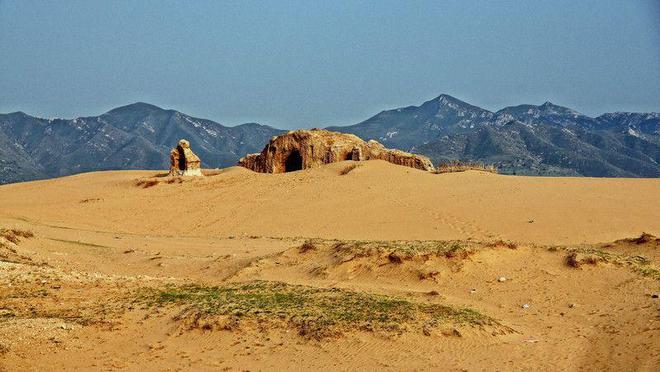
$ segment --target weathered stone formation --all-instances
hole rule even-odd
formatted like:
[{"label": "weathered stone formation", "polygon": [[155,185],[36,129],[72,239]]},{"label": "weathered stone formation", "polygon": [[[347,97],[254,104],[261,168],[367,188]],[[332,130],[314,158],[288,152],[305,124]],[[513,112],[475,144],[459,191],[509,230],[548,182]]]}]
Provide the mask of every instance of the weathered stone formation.
[{"label": "weathered stone formation", "polygon": [[184,139],[181,139],[176,147],[171,151],[170,155],[171,165],[169,175],[172,176],[203,176],[201,169],[201,159],[190,149],[190,145],[188,141]]},{"label": "weathered stone formation", "polygon": [[247,155],[239,160],[238,165],[242,166],[257,172],[268,173],[280,173],[316,167],[325,164],[347,160],[357,161],[375,159],[385,160],[392,163],[428,171],[435,170],[428,157],[407,153],[399,150],[387,149],[381,144],[373,140],[366,142],[355,135],[339,133],[320,129],[290,131],[286,134],[273,137],[260,153]]}]

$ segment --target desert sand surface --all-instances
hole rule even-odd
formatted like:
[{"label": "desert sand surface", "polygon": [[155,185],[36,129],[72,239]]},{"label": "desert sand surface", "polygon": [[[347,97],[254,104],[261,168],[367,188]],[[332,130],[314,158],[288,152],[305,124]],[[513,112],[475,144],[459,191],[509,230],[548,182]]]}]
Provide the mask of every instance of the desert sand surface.
[{"label": "desert sand surface", "polygon": [[13,370],[454,370],[660,370],[660,240],[660,179],[553,178],[509,176],[474,171],[446,174],[434,174],[378,161],[338,163],[286,174],[261,174],[237,167],[208,171],[205,178],[170,178],[162,171],[117,171],[88,173],[68,177],[0,186],[0,369]]}]

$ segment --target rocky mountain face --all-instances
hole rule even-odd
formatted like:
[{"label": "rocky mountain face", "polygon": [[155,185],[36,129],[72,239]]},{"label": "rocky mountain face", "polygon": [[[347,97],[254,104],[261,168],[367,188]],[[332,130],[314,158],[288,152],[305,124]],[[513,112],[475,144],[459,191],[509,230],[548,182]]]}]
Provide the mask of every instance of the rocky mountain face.
[{"label": "rocky mountain face", "polygon": [[[494,112],[474,106],[448,95],[442,95],[420,105],[384,111],[358,124],[327,129],[356,135],[365,140],[376,140],[388,147],[428,156],[436,163],[453,160],[474,161],[494,164],[504,173],[539,175],[565,175],[607,177],[660,177],[660,113],[609,113],[596,117],[590,117],[570,109],[547,102],[541,105],[522,105],[510,107]],[[202,160],[202,167],[223,167],[235,164],[245,154],[259,152],[271,137],[285,131],[254,123],[228,127],[209,120],[195,118],[173,110],[165,110],[143,102],[114,109],[100,116],[71,119],[40,119],[20,112],[0,115],[0,183],[5,183],[66,175],[85,171],[119,169],[168,169],[170,148],[183,138],[187,139]]]},{"label": "rocky mountain face", "polygon": [[0,115],[0,183],[5,183],[67,175],[87,171],[121,169],[169,169],[170,149],[182,138],[188,139],[201,159],[203,167],[222,167],[234,165],[239,158],[247,153],[259,151],[268,140],[283,131],[267,126],[253,123],[230,127],[208,120],[195,118],[173,110],[166,110],[144,103],[137,103],[114,109],[100,116],[71,119],[44,119],[33,117],[21,112]]},{"label": "rocky mountain face", "polygon": [[360,123],[351,126],[327,128],[336,131],[355,134],[366,140],[375,139],[386,145],[429,156],[435,163],[452,160],[474,161],[494,164],[504,173],[540,175],[574,175],[604,177],[660,177],[660,113],[609,113],[593,118],[570,109],[547,102],[539,106],[527,105],[508,107],[496,112],[492,112],[469,104],[447,95],[442,95],[419,106],[413,106],[382,112]]}]

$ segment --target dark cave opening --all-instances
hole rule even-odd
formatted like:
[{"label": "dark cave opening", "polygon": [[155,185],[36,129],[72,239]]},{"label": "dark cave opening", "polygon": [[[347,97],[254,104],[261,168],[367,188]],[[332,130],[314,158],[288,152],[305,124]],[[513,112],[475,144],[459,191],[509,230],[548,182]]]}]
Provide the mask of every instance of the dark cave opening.
[{"label": "dark cave opening", "polygon": [[301,155],[299,151],[295,150],[288,155],[288,156],[285,161],[285,172],[289,172],[293,171],[302,170],[303,168],[303,160]]},{"label": "dark cave opening", "polygon": [[186,170],[186,160],[184,152],[182,147],[180,146],[177,147],[179,155],[178,164],[179,170],[184,171]]}]

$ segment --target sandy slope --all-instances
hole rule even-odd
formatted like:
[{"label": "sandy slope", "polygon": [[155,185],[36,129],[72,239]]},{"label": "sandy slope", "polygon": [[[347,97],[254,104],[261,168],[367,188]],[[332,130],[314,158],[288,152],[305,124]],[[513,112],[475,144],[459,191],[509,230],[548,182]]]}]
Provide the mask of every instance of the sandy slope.
[{"label": "sandy slope", "polygon": [[555,243],[602,242],[646,232],[660,235],[660,179],[545,178],[504,176],[478,172],[437,175],[371,160],[343,177],[336,174],[346,163],[335,164],[317,169],[278,175],[259,174],[237,167],[227,169],[214,176],[173,185],[163,184],[145,189],[135,188],[136,178],[154,176],[157,172],[137,171],[91,173],[51,180],[11,185],[0,188],[1,217],[20,218],[35,222],[94,230],[139,234],[186,236],[231,236],[318,237],[352,239],[479,239],[498,238],[526,242]]},{"label": "sandy slope", "polygon": [[[0,262],[0,370],[89,369],[143,369],[250,370],[294,369],[489,370],[533,369],[550,370],[656,370],[660,369],[660,301],[650,295],[660,291],[658,277],[640,274],[639,268],[656,268],[660,259],[658,242],[620,242],[610,245],[594,245],[646,232],[660,236],[660,180],[513,177],[474,172],[436,175],[372,160],[345,175],[338,175],[346,163],[281,175],[256,174],[237,167],[213,172],[214,176],[173,182],[154,171],[101,172],[0,187],[0,227],[30,230],[36,235],[11,245],[7,262]],[[131,291],[186,282],[220,284],[264,280],[395,296],[421,303],[468,306],[495,319],[514,331],[504,334],[462,325],[459,337],[436,330],[425,335],[412,327],[398,335],[356,331],[320,341],[304,339],[292,328],[249,324],[230,330],[188,329],[175,319],[178,308],[147,309],[129,299]],[[380,252],[346,257],[329,241],[321,241],[313,251],[303,252],[298,248],[308,238],[379,240],[516,240],[515,248],[477,243],[476,251],[465,257],[424,255],[399,262]],[[566,265],[567,252],[578,242],[617,259],[575,269]],[[642,267],[626,264],[640,255],[649,259]]]}]

